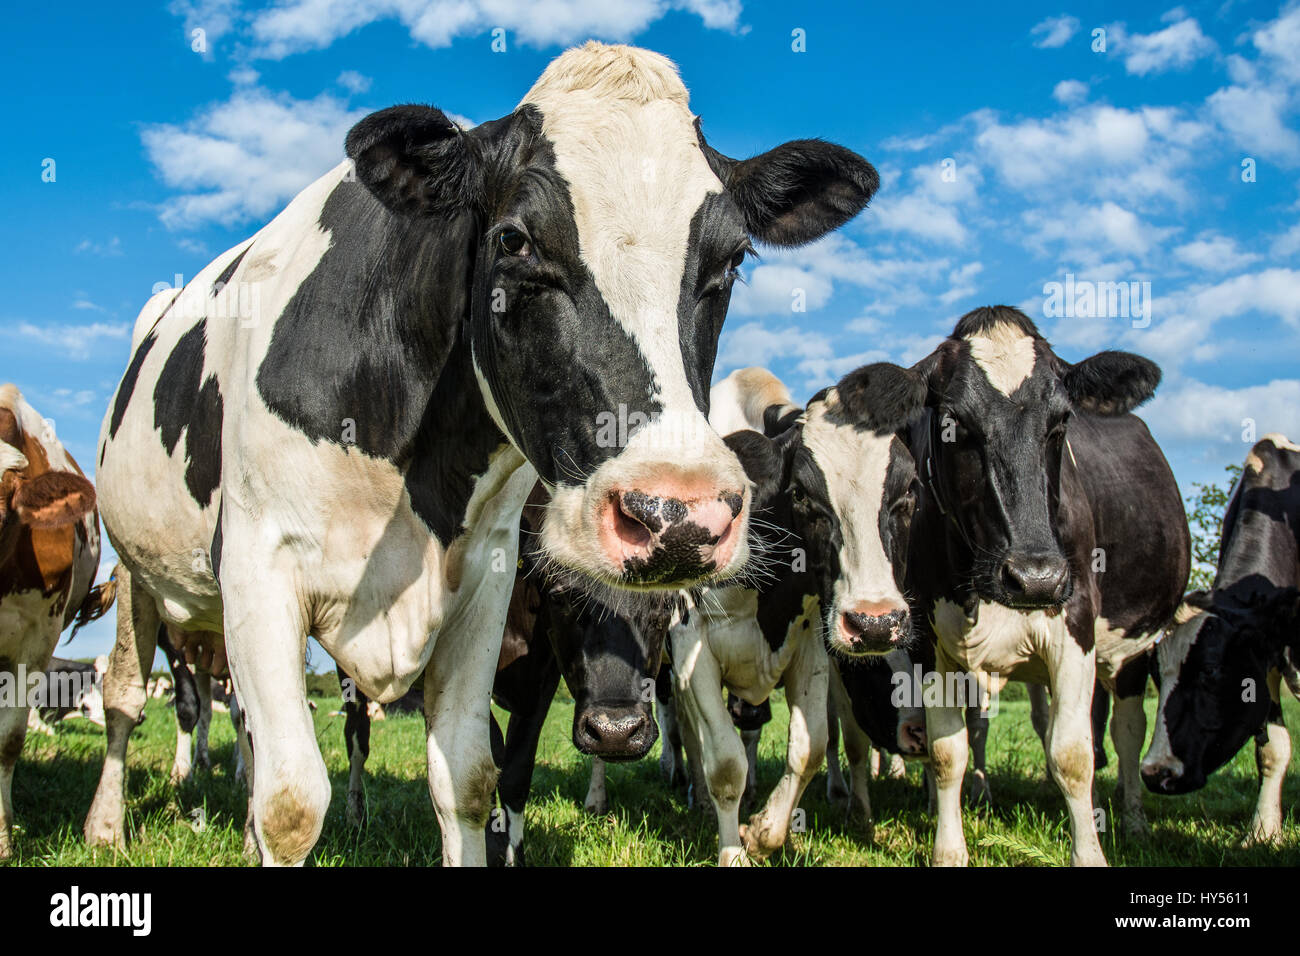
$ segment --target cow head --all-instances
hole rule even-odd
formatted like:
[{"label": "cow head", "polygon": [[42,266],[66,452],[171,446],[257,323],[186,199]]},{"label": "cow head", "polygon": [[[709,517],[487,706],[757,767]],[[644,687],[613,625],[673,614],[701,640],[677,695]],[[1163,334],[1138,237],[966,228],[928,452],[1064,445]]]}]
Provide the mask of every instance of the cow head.
[{"label": "cow head", "polygon": [[513,113],[466,131],[432,107],[397,106],[366,117],[349,133],[346,145],[360,183],[414,228],[446,232],[450,221],[472,220],[472,296],[465,326],[482,399],[499,428],[536,469],[552,495],[541,542],[553,563],[614,587],[657,590],[723,578],[744,566],[750,493],[741,466],[707,425],[708,387],[733,281],[754,240],[797,246],[836,228],[861,210],[879,183],[873,167],[851,151],[816,140],[795,141],[743,162],[728,159],[706,145],[673,64],[649,51],[590,43],[555,59]]},{"label": "cow head", "polygon": [[915,373],[884,362],[850,372],[839,384],[816,395],[800,417],[770,439],[749,430],[727,436],[757,487],[755,509],[771,509],[771,523],[793,532],[819,588],[827,644],[833,652],[851,656],[886,653],[907,643],[911,635],[909,607],[902,593],[911,522],[917,492],[916,469],[909,450],[897,433],[924,411],[925,385]]},{"label": "cow head", "polygon": [[915,368],[927,385],[927,433],[914,443],[922,476],[970,560],[969,574],[973,590],[980,598],[1015,608],[1050,608],[1062,606],[1072,593],[1073,580],[1058,528],[1062,456],[1066,453],[1068,420],[1076,410],[1101,415],[1122,415],[1150,398],[1161,377],[1157,365],[1143,358],[1123,352],[1102,352],[1073,365],[1057,357],[1026,315],[1012,307],[1000,306],[976,309],[962,318],[949,338]]},{"label": "cow head", "polygon": [[13,554],[23,530],[53,530],[65,528],[80,520],[95,507],[95,491],[90,482],[80,475],[72,472],[51,470],[45,449],[35,437],[28,435],[23,426],[24,413],[31,410],[10,386],[0,391],[0,566],[6,564]]},{"label": "cow head", "polygon": [[927,736],[922,691],[916,684],[914,669],[919,661],[906,650],[898,649],[885,654],[838,661],[836,665],[844,688],[850,699],[855,720],[874,745],[905,757],[921,757],[927,755]]},{"label": "cow head", "polygon": [[1266,681],[1269,670],[1277,666],[1283,646],[1295,643],[1300,632],[1300,591],[1293,587],[1253,593],[1244,603],[1221,592],[1190,594],[1186,605],[1195,611],[1156,646],[1160,701],[1152,742],[1140,768],[1144,783],[1153,792],[1173,795],[1203,788],[1210,774],[1234,757],[1241,747],[1266,724],[1272,704]]},{"label": "cow head", "polygon": [[610,760],[629,760],[644,757],[659,736],[652,710],[656,677],[659,670],[669,621],[667,609],[633,609],[622,615],[589,598],[564,591],[551,591],[547,596],[550,638],[562,673],[575,701],[572,738],[578,751]]}]

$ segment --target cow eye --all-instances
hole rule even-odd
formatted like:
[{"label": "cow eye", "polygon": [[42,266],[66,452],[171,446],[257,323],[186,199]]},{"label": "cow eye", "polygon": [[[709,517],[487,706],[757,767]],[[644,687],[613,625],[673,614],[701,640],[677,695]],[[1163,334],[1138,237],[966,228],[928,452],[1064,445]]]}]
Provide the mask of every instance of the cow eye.
[{"label": "cow eye", "polygon": [[514,229],[505,229],[498,235],[498,244],[502,253],[508,256],[521,258],[529,255],[531,251],[527,238],[522,232]]},{"label": "cow eye", "polygon": [[734,273],[738,271],[740,267],[744,262],[748,253],[748,249],[739,249],[732,257],[729,263],[729,272]]}]

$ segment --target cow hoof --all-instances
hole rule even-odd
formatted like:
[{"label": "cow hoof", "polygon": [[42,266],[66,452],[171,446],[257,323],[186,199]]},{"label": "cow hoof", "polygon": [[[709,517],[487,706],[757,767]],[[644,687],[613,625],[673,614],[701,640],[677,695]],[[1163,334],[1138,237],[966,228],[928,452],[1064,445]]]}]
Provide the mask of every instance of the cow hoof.
[{"label": "cow hoof", "polygon": [[774,839],[770,826],[758,818],[752,818],[748,825],[742,824],[739,829],[742,844],[750,857],[759,860],[764,860],[781,847],[781,842]]},{"label": "cow hoof", "polygon": [[[728,847],[721,851],[719,857],[719,867],[744,867],[750,865],[750,861],[743,848],[737,847]],[[743,840],[743,835],[744,827],[741,827]]]},{"label": "cow hoof", "polygon": [[1072,855],[1071,864],[1072,867],[1108,867],[1109,864],[1099,850],[1093,853]]},{"label": "cow hoof", "polygon": [[4,861],[11,858],[13,854],[11,834],[4,832],[0,832],[0,861]]},{"label": "cow hoof", "polygon": [[935,848],[932,859],[932,867],[965,867],[969,865],[969,859],[967,850],[965,846],[946,849]]},{"label": "cow hoof", "polygon": [[969,804],[973,807],[988,807],[992,804],[990,787],[986,773],[980,770],[976,770],[971,773],[969,792]]},{"label": "cow hoof", "polygon": [[121,821],[111,822],[103,819],[95,814],[92,809],[91,815],[87,818],[83,831],[86,844],[93,848],[111,848],[121,850],[125,849],[124,827]]},{"label": "cow hoof", "polygon": [[492,867],[500,867],[514,865],[511,856],[511,848],[506,834],[492,829],[490,823],[485,836],[487,866]]},{"label": "cow hoof", "polygon": [[364,794],[348,792],[346,802],[346,812],[349,823],[355,828],[360,829],[365,827],[368,821],[366,803]]},{"label": "cow hoof", "polygon": [[589,814],[596,816],[602,816],[608,813],[608,801],[606,797],[589,797],[584,803],[584,810]]},{"label": "cow hoof", "polygon": [[1257,824],[1242,840],[1240,844],[1242,849],[1249,849],[1262,846],[1275,846],[1280,843],[1282,834],[1280,828],[1274,829]]},{"label": "cow hoof", "polygon": [[906,779],[907,775],[907,769],[906,762],[901,755],[894,754],[891,758],[887,772],[885,775],[888,779]]}]

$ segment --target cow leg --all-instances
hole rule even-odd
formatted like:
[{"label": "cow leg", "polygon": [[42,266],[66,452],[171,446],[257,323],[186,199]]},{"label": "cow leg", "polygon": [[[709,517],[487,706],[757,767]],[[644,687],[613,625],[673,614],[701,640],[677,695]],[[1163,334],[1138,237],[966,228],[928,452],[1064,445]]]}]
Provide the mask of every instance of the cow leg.
[{"label": "cow leg", "polygon": [[367,823],[367,810],[364,789],[364,771],[370,748],[371,721],[368,709],[369,699],[339,667],[337,671],[344,694],[343,709],[345,718],[344,738],[349,764],[349,780],[346,801],[346,813],[350,823],[359,828]]},{"label": "cow leg", "polygon": [[[527,712],[511,712],[504,743],[504,756],[497,789],[505,815],[508,841],[504,861],[507,866],[524,866],[525,813],[541,734],[560,679],[559,667],[553,655],[547,654],[548,662],[541,675],[533,705]],[[600,790],[603,797],[604,763],[596,757],[593,761],[592,785],[595,786],[596,773],[600,773]],[[604,813],[605,809],[593,810],[589,802],[593,796],[589,791],[587,810],[594,813]]]},{"label": "cow leg", "polygon": [[233,690],[232,679],[232,692],[230,696],[232,721],[235,725],[237,745],[236,777],[243,780],[248,795],[244,828],[244,840],[243,851],[245,858],[254,863],[260,863],[261,857],[254,826],[252,793],[254,780],[253,769],[253,745],[248,729],[247,717],[238,701],[238,695]]},{"label": "cow leg", "polygon": [[[276,563],[249,555],[249,560],[222,567],[228,662],[247,725],[252,751],[252,781],[250,806],[257,845],[264,866],[301,866],[318,840],[332,794],[329,779],[316,737],[305,685],[306,628],[297,602],[269,597],[297,594],[295,585],[267,578],[267,569]],[[228,548],[234,540],[227,514],[225,542]],[[237,571],[250,575],[250,579],[237,579]]]},{"label": "cow leg", "polygon": [[979,705],[967,707],[965,717],[968,743],[972,758],[971,783],[968,796],[971,806],[989,806],[992,802],[986,763],[986,750],[990,719],[986,711],[982,712]]},{"label": "cow leg", "polygon": [[665,665],[661,669],[656,688],[656,715],[659,723],[661,746],[660,769],[669,787],[688,787],[688,772],[682,755],[683,743],[681,730],[677,717],[671,690],[671,669]]},{"label": "cow leg", "polygon": [[1072,866],[1106,866],[1106,861],[1100,845],[1093,807],[1094,754],[1092,736],[1092,699],[1095,680],[1095,658],[1092,650],[1084,653],[1072,635],[1063,629],[1054,638],[1047,662],[1051,681],[1051,698],[1046,736],[1049,771],[1065,797],[1072,833]]},{"label": "cow leg", "polygon": [[1271,670],[1267,679],[1271,702],[1269,715],[1261,736],[1256,738],[1256,761],[1260,784],[1258,801],[1249,832],[1244,842],[1246,846],[1276,843],[1282,835],[1282,788],[1291,753],[1290,738],[1282,717],[1280,692],[1281,674],[1278,670]]},{"label": "cow leg", "polygon": [[1140,779],[1140,764],[1146,736],[1146,715],[1142,704],[1148,678],[1145,658],[1141,657],[1121,667],[1116,676],[1113,695],[1098,683],[1094,691],[1092,718],[1095,748],[1102,760],[1094,759],[1094,768],[1104,766],[1104,737],[1107,715],[1107,704],[1113,702],[1113,714],[1110,718],[1110,731],[1116,752],[1118,782],[1114,799],[1120,810],[1120,826],[1127,835],[1137,836],[1147,832],[1149,828],[1143,811],[1142,794],[1145,788]]},{"label": "cow leg", "polygon": [[608,797],[606,787],[606,763],[598,757],[593,757],[588,791],[584,801],[584,808],[587,813],[595,815],[605,815],[608,811]]},{"label": "cow leg", "polygon": [[490,698],[502,641],[510,589],[514,584],[513,561],[511,574],[486,573],[480,582],[474,608],[467,609],[465,618],[443,624],[425,675],[425,704],[429,790],[442,833],[442,857],[444,866],[483,866],[487,865],[485,831],[493,806],[498,774],[491,750]]},{"label": "cow leg", "polygon": [[839,759],[840,737],[840,722],[839,713],[845,693],[837,668],[832,664],[829,672],[827,699],[827,742],[826,755],[827,777],[827,800],[832,803],[848,800],[850,793],[849,787],[844,777]]},{"label": "cow leg", "polygon": [[760,858],[765,858],[785,843],[793,814],[807,785],[823,764],[827,739],[827,693],[829,661],[824,642],[810,634],[803,642],[782,675],[790,714],[785,772],[770,796],[763,810],[751,818],[741,834],[748,852]]},{"label": "cow leg", "polygon": [[125,567],[119,565],[117,596],[117,635],[103,682],[105,717],[106,753],[101,775],[84,827],[84,837],[90,846],[125,847],[125,765],[130,736],[143,712],[146,700],[146,686],[157,644],[160,621],[153,597],[137,584]]},{"label": "cow leg", "polygon": [[197,676],[190,668],[179,649],[184,644],[179,629],[167,624],[164,636],[158,642],[168,659],[174,682],[174,701],[177,730],[174,760],[169,777],[171,785],[179,785],[189,780],[193,771],[194,730],[200,719],[201,703]]},{"label": "cow leg", "polygon": [[889,754],[884,751],[880,751],[881,761],[888,761],[888,766],[883,775],[889,779],[905,779],[907,775],[907,768],[905,759],[899,754]]},{"label": "cow leg", "polygon": [[742,806],[746,808],[752,807],[756,797],[758,777],[758,748],[762,731],[758,729],[741,731],[740,735],[746,755],[746,780],[742,798]]},{"label": "cow leg", "polygon": [[211,760],[209,750],[209,737],[212,715],[212,675],[205,670],[199,669],[194,672],[198,697],[198,716],[195,728],[194,766],[203,770],[211,770]]},{"label": "cow leg", "polygon": [[688,760],[703,777],[705,789],[714,806],[719,834],[719,866],[745,865],[748,861],[742,848],[739,821],[739,804],[744,790],[746,767],[744,750],[721,692],[722,678],[720,665],[695,629],[684,629],[671,635],[675,677],[674,700],[684,733]]},{"label": "cow leg", "polygon": [[[30,709],[26,706],[0,707],[0,860],[8,859],[12,855],[14,813],[12,801],[12,786],[15,767],[23,747],[27,731],[28,717]],[[48,663],[48,655],[44,655],[44,664],[39,653],[23,659],[0,662],[0,672],[12,670],[15,676],[21,670],[30,675],[42,671]],[[16,692],[21,701],[26,702],[27,687],[17,686]],[[57,641],[57,628],[52,641],[39,643],[52,647]],[[25,652],[32,649],[23,647]]]},{"label": "cow leg", "polygon": [[[925,711],[927,737],[929,741],[930,763],[937,817],[937,824],[932,860],[933,866],[964,866],[968,864],[968,853],[962,826],[961,789],[969,754],[968,740],[964,720],[965,708],[952,706],[926,706]],[[935,668],[946,680],[946,671],[940,663]]]},{"label": "cow leg", "polygon": [[870,740],[861,729],[853,715],[851,704],[837,667],[832,663],[829,671],[828,690],[828,700],[833,701],[836,709],[828,712],[828,720],[842,728],[845,755],[849,769],[849,781],[842,794],[837,798],[828,791],[828,798],[833,802],[837,799],[846,801],[846,809],[850,816],[856,810],[860,813],[870,833],[874,825],[869,792],[869,783],[872,776],[871,761],[873,750]]}]

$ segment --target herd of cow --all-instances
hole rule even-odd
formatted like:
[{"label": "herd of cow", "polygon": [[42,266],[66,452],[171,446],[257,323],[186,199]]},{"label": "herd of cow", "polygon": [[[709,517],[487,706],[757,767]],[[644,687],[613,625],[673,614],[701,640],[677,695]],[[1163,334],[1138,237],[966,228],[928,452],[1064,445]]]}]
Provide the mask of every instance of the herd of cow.
[{"label": "herd of cow", "polygon": [[[94,487],[13,385],[0,387],[0,675],[47,668],[63,627],[107,612],[116,600],[117,639],[102,682],[108,751],[84,836],[93,845],[123,845],[127,742],[145,702],[156,646],[199,675],[200,698],[227,672],[249,792],[248,847],[267,865],[302,864],[319,836],[331,791],[313,726],[303,673],[308,635],[337,661],[347,695],[348,811],[362,817],[370,699],[391,703],[414,690],[425,711],[429,789],[447,863],[523,862],[523,818],[541,726],[561,676],[574,696],[573,744],[584,754],[624,761],[645,755],[662,732],[664,767],[718,814],[719,863],[766,857],[783,845],[801,797],[829,745],[842,737],[851,777],[832,748],[830,787],[868,817],[872,748],[925,762],[936,820],[933,863],[967,862],[960,790],[986,796],[987,705],[1009,680],[1028,681],[1049,772],[1066,797],[1075,864],[1104,865],[1094,816],[1094,746],[1100,748],[1110,700],[1124,826],[1143,827],[1140,779],[1149,790],[1178,795],[1199,788],[1253,736],[1261,792],[1250,839],[1269,842],[1282,834],[1281,787],[1291,747],[1281,718],[1280,684],[1300,640],[1300,448],[1280,436],[1265,436],[1250,452],[1224,521],[1220,566],[1212,591],[1187,595],[1191,540],[1177,484],[1144,424],[1130,412],[1154,393],[1160,370],[1128,353],[1103,352],[1075,364],[1061,360],[1023,312],[992,306],[967,314],[931,354],[910,368],[878,363],[852,372],[799,408],[775,375],[754,367],[731,374],[709,389],[720,332],[739,267],[756,242],[793,247],[819,238],[860,213],[878,186],[876,170],[854,152],[817,139],[786,143],[747,161],[725,157],[706,142],[675,66],[644,49],[590,43],[556,58],[512,113],[464,130],[435,109],[410,104],[376,112],[352,128],[346,160],[181,288],[154,295],[137,320],[127,369],[104,417]],[[739,811],[754,791],[754,744],[780,686],[790,711],[785,770],[767,799],[743,826]],[[27,706],[0,707],[0,859],[13,853],[11,781],[27,730]],[[95,587],[100,517],[121,561],[112,580]],[[1149,750],[1142,701],[1149,676],[1161,696]],[[588,806],[604,808],[603,764],[596,760]],[[494,698],[511,713],[504,736],[488,706]],[[231,298],[258,304],[255,313],[228,316]]]}]

